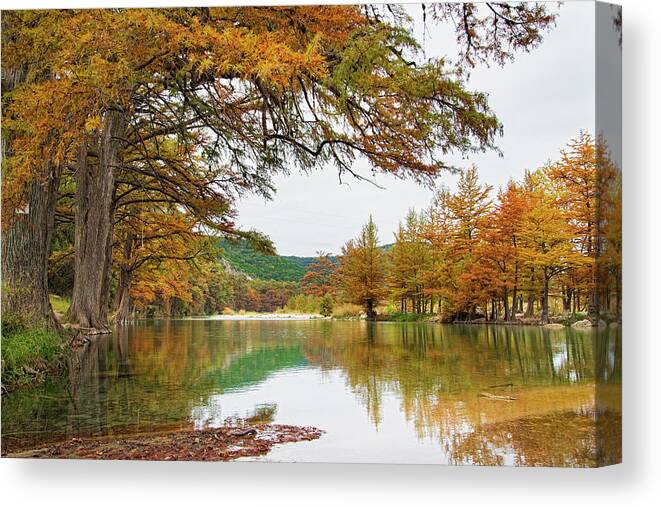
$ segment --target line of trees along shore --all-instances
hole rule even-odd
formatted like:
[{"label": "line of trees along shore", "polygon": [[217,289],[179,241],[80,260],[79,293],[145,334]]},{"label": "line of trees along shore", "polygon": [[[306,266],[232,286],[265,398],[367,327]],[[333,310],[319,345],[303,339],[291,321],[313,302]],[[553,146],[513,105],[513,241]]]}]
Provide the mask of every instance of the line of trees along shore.
[{"label": "line of trees along shore", "polygon": [[521,317],[548,323],[551,316],[551,299],[561,302],[555,313],[572,314],[583,312],[595,323],[601,315],[615,321],[621,319],[621,177],[602,142],[597,142],[585,131],[562,151],[560,160],[533,171],[527,171],[522,181],[511,181],[493,197],[493,188],[480,182],[475,167],[461,173],[455,193],[443,187],[437,192],[430,207],[419,212],[411,210],[396,232],[393,245],[387,251],[379,247],[377,230],[371,216],[358,237],[345,244],[336,270],[328,278],[327,288],[339,297],[363,306],[367,318],[375,318],[375,306],[385,303],[397,305],[401,313],[438,314],[445,320],[471,320],[476,319],[514,321]]},{"label": "line of trees along shore", "polygon": [[[196,269],[178,260],[171,270],[162,262],[155,271],[139,268],[131,284],[129,317],[230,313],[235,311],[272,312],[283,309],[297,312],[331,314],[335,305],[346,303],[357,306],[347,309],[349,316],[360,307],[368,319],[377,319],[377,307],[389,314],[437,315],[445,321],[464,320],[547,322],[555,315],[584,314],[596,322],[600,316],[612,321],[621,319],[621,175],[605,151],[587,132],[581,132],[561,153],[558,161],[526,173],[521,181],[511,181],[498,192],[479,180],[477,168],[470,168],[459,175],[456,192],[440,187],[428,209],[409,211],[388,246],[381,246],[375,222],[370,218],[357,238],[348,241],[338,256],[320,253],[299,282],[251,279],[226,261],[196,258]],[[124,296],[120,277],[116,299]],[[166,284],[162,278],[165,273],[170,275]]]},{"label": "line of trees along shore", "polygon": [[[139,302],[158,297],[166,308],[175,293],[183,300],[184,287],[209,258],[209,235],[244,238],[265,251],[274,251],[268,239],[254,231],[239,231],[234,224],[236,200],[248,192],[271,196],[273,174],[332,165],[343,175],[353,175],[352,162],[359,156],[379,171],[428,183],[448,168],[442,155],[492,150],[502,127],[482,92],[467,89],[466,74],[476,63],[506,63],[517,52],[534,49],[557,16],[544,4],[516,7],[499,3],[482,6],[467,4],[430,4],[423,10],[426,24],[445,23],[456,31],[458,51],[455,59],[427,58],[413,35],[413,23],[402,6],[350,6],[6,11],[2,17],[2,151],[2,233],[3,317],[14,314],[59,330],[49,302],[48,270],[58,261],[73,258],[71,305],[65,317],[71,324],[89,332],[107,331],[109,320],[121,322]],[[53,252],[54,237],[63,248]]]}]

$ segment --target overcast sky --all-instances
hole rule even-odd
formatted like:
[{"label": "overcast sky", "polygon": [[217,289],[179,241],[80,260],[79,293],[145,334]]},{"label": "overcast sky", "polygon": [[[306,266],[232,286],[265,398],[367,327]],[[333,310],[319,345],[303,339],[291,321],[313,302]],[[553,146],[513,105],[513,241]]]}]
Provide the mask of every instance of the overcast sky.
[{"label": "overcast sky", "polygon": [[[488,92],[490,105],[504,126],[504,135],[496,140],[503,153],[502,159],[495,153],[473,155],[467,160],[450,156],[448,161],[463,167],[476,163],[482,180],[494,186],[496,190],[511,178],[519,179],[526,169],[539,167],[548,160],[557,158],[560,149],[583,128],[592,133],[595,119],[594,78],[594,4],[590,2],[569,2],[560,7],[557,26],[545,35],[543,43],[529,54],[517,54],[514,61],[503,66],[479,67],[471,72],[468,88]],[[344,184],[340,185],[335,169],[318,169],[310,175],[294,173],[274,179],[277,192],[272,202],[256,197],[244,198],[238,205],[238,224],[244,228],[254,228],[271,236],[280,255],[314,256],[317,251],[337,253],[346,241],[357,234],[371,213],[378,225],[381,243],[392,242],[394,232],[410,207],[420,209],[429,205],[433,191],[412,182],[400,180],[380,174],[374,179],[383,189],[344,176]],[[454,59],[456,55],[453,35],[442,27],[429,25],[423,45],[428,57],[445,54]],[[437,182],[454,188],[457,177],[443,173]],[[370,175],[366,162],[356,162],[356,167],[361,174]],[[422,43],[422,22],[416,22],[416,31]],[[418,17],[419,7],[411,5],[412,13]],[[558,4],[550,3],[552,9]]]}]

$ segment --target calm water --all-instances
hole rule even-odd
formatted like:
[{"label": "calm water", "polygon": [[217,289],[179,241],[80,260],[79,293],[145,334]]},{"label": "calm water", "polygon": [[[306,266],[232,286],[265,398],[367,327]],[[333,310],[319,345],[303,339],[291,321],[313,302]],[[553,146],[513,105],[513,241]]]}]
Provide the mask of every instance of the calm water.
[{"label": "calm water", "polygon": [[[279,423],[316,426],[327,432],[317,441],[280,445],[261,460],[300,461],[487,464],[576,466],[619,460],[621,342],[619,329],[596,333],[534,328],[328,321],[227,321],[202,319],[147,322],[119,328],[112,336],[100,337],[81,352],[69,378],[2,397],[2,452],[33,447],[43,442],[90,435],[108,435],[176,427],[215,427],[229,419],[244,418]],[[511,402],[480,396],[484,393],[517,398]]]}]

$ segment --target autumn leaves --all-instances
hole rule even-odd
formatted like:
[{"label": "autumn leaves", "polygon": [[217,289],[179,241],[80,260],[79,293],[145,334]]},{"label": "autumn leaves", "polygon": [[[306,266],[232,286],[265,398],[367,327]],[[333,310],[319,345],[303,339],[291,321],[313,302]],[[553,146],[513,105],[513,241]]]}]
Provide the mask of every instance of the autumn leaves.
[{"label": "autumn leaves", "polygon": [[441,187],[428,210],[411,210],[395,235],[395,243],[385,252],[377,247],[376,228],[371,218],[358,238],[345,245],[338,272],[344,294],[351,300],[364,305],[368,316],[374,317],[373,309],[378,304],[389,303],[405,313],[439,314],[443,320],[469,320],[476,319],[514,321],[522,315],[546,324],[552,315],[586,312],[595,322],[600,315],[615,320],[621,317],[619,294],[621,272],[620,209],[621,190],[619,173],[607,156],[605,147],[584,131],[561,152],[560,160],[534,171],[528,171],[521,182],[511,181],[492,198],[493,188],[479,182],[477,168],[470,168],[461,174],[455,193]]}]

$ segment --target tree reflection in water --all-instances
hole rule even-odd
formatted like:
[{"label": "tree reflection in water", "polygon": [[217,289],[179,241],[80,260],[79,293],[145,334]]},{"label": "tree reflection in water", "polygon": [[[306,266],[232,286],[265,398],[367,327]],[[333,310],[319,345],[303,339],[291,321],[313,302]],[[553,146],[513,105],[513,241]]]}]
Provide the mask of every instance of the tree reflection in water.
[{"label": "tree reflection in water", "polygon": [[[419,440],[437,442],[444,461],[455,463],[585,466],[619,461],[621,426],[621,334],[619,329],[583,332],[526,327],[349,322],[265,322],[188,320],[147,322],[118,328],[113,336],[99,336],[74,358],[68,379],[49,383],[39,388],[3,396],[3,451],[76,436],[109,435],[171,427],[217,425],[237,414],[226,413],[220,400],[229,393],[260,392],[276,375],[295,377],[304,372],[320,372],[321,383],[339,379],[377,431],[384,423],[384,398],[398,400],[400,417],[404,417]],[[237,415],[267,422],[278,418],[280,399],[288,394],[270,391],[269,398]],[[305,385],[306,403],[318,411],[325,410],[316,385]],[[285,422],[306,425],[307,420]]]},{"label": "tree reflection in water", "polygon": [[[437,438],[453,463],[571,466],[589,466],[620,461],[621,413],[617,399],[621,390],[621,334],[616,330],[579,332],[567,329],[558,331],[541,328],[498,326],[438,326],[423,324],[396,325],[363,323],[367,330],[355,329],[322,343],[307,342],[309,359],[327,369],[341,368],[346,374],[349,385],[366,407],[374,424],[378,426],[382,418],[380,411],[384,394],[392,391],[399,396],[406,419],[412,420],[420,438]],[[510,401],[479,396],[484,392],[516,398]],[[604,405],[598,412],[597,400]]]}]

